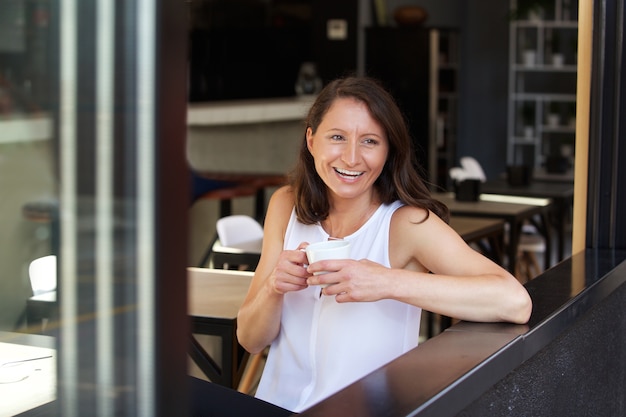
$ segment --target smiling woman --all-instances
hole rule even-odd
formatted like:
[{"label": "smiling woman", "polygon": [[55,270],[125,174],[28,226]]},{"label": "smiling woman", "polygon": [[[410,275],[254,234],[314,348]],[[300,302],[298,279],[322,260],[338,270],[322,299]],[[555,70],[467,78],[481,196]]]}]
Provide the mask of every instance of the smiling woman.
[{"label": "smiling woman", "polygon": [[[406,123],[392,96],[373,78],[349,77],[332,81],[319,94],[307,116],[297,164],[289,185],[273,193],[266,216],[262,254],[248,293],[238,315],[238,336],[240,344],[254,354],[271,345],[264,371],[256,393],[258,398],[296,412],[303,410],[417,346],[422,309],[465,320],[527,322],[531,306],[528,294],[515,278],[502,268],[473,250],[447,225],[448,211],[446,206],[432,198],[426,185],[417,172]],[[310,244],[339,238],[350,243],[350,258],[321,260],[309,263],[304,249]]]}]

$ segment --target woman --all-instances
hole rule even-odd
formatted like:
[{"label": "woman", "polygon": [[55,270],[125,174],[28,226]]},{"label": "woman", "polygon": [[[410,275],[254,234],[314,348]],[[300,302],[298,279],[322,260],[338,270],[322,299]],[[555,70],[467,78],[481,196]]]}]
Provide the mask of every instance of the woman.
[{"label": "woman", "polygon": [[[319,95],[306,118],[306,131],[291,184],[274,192],[267,211],[262,254],[247,296],[239,312],[237,335],[242,346],[254,354],[271,345],[256,397],[290,410],[300,412],[418,345],[421,309],[465,320],[525,323],[530,316],[531,302],[527,292],[512,275],[468,246],[447,224],[448,212],[445,206],[430,197],[428,189],[416,171],[410,137],[403,117],[392,97],[374,80],[359,76],[332,81]],[[351,259],[321,261],[308,265],[304,249],[308,244],[328,239],[345,239],[351,242]],[[320,271],[332,271],[322,275],[313,275]]]}]

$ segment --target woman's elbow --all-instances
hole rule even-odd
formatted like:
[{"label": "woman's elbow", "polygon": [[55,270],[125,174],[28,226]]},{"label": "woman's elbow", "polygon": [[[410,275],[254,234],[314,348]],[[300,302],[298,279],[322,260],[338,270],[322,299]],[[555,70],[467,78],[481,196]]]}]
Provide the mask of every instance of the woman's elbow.
[{"label": "woman's elbow", "polygon": [[510,310],[510,317],[507,318],[507,321],[518,324],[525,324],[529,321],[532,311],[532,300],[530,296],[524,287],[520,287],[515,295],[514,300],[511,304],[512,308]]},{"label": "woman's elbow", "polygon": [[237,330],[237,336],[238,342],[245,350],[251,354],[255,354],[260,352],[262,351],[264,347],[259,347],[253,343],[252,344],[252,340],[249,340],[243,333],[239,327]]}]

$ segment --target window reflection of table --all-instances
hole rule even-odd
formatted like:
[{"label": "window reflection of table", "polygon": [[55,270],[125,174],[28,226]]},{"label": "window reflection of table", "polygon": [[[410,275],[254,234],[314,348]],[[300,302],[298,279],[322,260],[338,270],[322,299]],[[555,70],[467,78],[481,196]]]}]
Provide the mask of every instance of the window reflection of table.
[{"label": "window reflection of table", "polygon": [[[517,249],[521,233],[521,227],[525,221],[530,221],[535,225],[546,241],[546,253],[551,253],[551,235],[547,219],[547,209],[552,203],[550,199],[545,199],[486,194],[482,194],[479,201],[471,202],[457,201],[452,193],[439,193],[432,196],[448,206],[452,216],[459,216],[502,219],[509,224],[508,237],[506,248],[508,261],[507,267],[510,272],[514,274],[517,261]],[[550,256],[545,256],[546,269],[550,267]]]},{"label": "window reflection of table", "polygon": [[574,187],[573,182],[532,181],[529,185],[517,186],[510,186],[506,180],[491,180],[481,185],[482,192],[492,194],[520,196],[542,198],[550,198],[553,202],[551,219],[554,224],[557,231],[557,247],[558,261],[564,260],[565,254],[565,233],[567,221],[573,203]]},{"label": "window reflection of table", "polygon": [[[236,388],[243,372],[249,354],[238,344],[236,336],[236,319],[238,311],[246,295],[253,273],[249,272],[202,268],[188,268],[188,313],[191,319],[192,329],[190,355],[203,373],[212,381],[230,387]],[[43,317],[50,317],[57,309],[56,291],[29,298],[27,302],[27,313],[29,323],[35,324]],[[213,359],[192,334],[217,336],[221,338],[221,353],[222,357],[220,363]]]},{"label": "window reflection of table", "polygon": [[[248,353],[238,344],[236,336],[237,316],[238,310],[246,296],[253,272],[223,270],[204,268],[188,268],[188,311],[192,321],[192,329],[190,355],[198,367],[212,381],[233,388],[237,388],[248,358]],[[218,364],[195,338],[194,334],[217,336],[221,338],[221,360]]]},{"label": "window reflection of table", "polygon": [[4,332],[0,332],[0,415],[52,415],[51,410],[56,399],[57,384],[56,379],[56,352],[55,339],[49,336]]}]

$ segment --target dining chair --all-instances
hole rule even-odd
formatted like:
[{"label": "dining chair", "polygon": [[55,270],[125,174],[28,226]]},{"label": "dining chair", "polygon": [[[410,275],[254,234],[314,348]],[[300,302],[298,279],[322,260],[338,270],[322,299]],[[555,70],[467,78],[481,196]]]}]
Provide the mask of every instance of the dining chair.
[{"label": "dining chair", "polygon": [[221,218],[217,220],[216,225],[218,240],[214,243],[210,256],[210,261],[214,268],[233,269],[248,270],[253,271],[256,267],[260,257],[263,235],[263,227],[259,222],[250,216],[246,215],[229,215]]},{"label": "dining chair", "polygon": [[[210,200],[219,202],[219,211],[218,216],[221,217],[231,215],[232,209],[232,201],[234,198],[255,196],[257,192],[256,188],[243,184],[239,184],[235,182],[216,180],[205,178],[191,170],[191,206],[202,200]],[[206,265],[213,251],[212,249],[218,239],[216,232],[205,250],[198,264],[199,267]]]},{"label": "dining chair", "polygon": [[35,309],[39,312],[35,313],[30,301],[46,294],[55,292],[57,288],[57,257],[54,255],[47,255],[33,260],[29,265],[28,272],[33,294],[27,301],[26,317],[29,325],[36,322],[41,326],[40,331],[44,331],[48,322],[52,315],[48,309]]},{"label": "dining chair", "polygon": [[35,296],[48,292],[55,291],[57,286],[57,276],[56,272],[57,268],[57,259],[55,255],[49,255],[35,259],[29,264],[29,277],[34,297]]},{"label": "dining chair", "polygon": [[254,391],[260,379],[261,374],[267,358],[268,348],[266,348],[261,352],[250,356],[250,359],[237,389],[240,392],[250,395],[254,395]]},{"label": "dining chair", "polygon": [[[263,223],[266,207],[266,190],[275,187],[279,187],[287,183],[287,177],[283,174],[254,173],[242,174],[215,174],[192,171],[192,205],[198,200],[218,200],[220,204],[218,216],[220,218],[232,215],[232,200],[237,198],[250,197],[254,198],[254,214],[257,221]],[[218,239],[217,232],[213,238],[204,253],[198,265],[200,267],[206,265],[213,251],[212,249]]]}]

